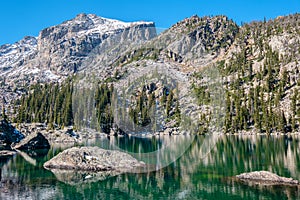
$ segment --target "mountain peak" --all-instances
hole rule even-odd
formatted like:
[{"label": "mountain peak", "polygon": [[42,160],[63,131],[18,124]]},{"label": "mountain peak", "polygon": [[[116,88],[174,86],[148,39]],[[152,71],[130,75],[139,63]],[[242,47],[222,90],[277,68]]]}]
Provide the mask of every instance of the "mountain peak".
[{"label": "mountain peak", "polygon": [[88,14],[84,13],[81,13],[77,15],[74,19],[80,20],[84,20],[88,18]]},{"label": "mountain peak", "polygon": [[[130,27],[142,25],[151,26],[155,27],[153,22],[138,21],[136,22],[125,22],[114,19],[111,19],[98,16],[94,14],[90,14],[82,13],[80,14],[79,14],[74,18],[70,20],[66,21],[59,25],[47,28],[45,31],[46,32],[53,29],[59,28],[59,27],[65,30],[70,33],[76,33],[76,37],[79,36],[89,34],[95,34],[93,33],[100,34],[113,33],[113,32],[121,29],[125,29]],[[44,35],[42,30],[42,36]]]}]

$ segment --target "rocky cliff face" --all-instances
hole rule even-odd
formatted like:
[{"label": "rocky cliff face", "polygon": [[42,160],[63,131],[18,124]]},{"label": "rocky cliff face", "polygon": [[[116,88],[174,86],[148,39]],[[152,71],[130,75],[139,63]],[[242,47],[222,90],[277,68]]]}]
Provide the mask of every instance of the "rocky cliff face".
[{"label": "rocky cliff face", "polygon": [[27,36],[22,39],[14,44],[6,44],[1,46],[0,49],[0,57],[1,75],[4,75],[12,70],[14,66],[20,66],[24,64],[27,60],[31,59],[36,55],[37,43],[37,39],[34,37]]},{"label": "rocky cliff face", "polygon": [[[156,36],[154,24],[150,22],[142,22],[126,23],[115,20],[107,19],[93,15],[80,14],[75,18],[73,20],[67,21],[57,26],[47,28],[41,31],[38,38],[38,57],[41,62],[41,66],[47,69],[50,69],[57,72],[76,72],[82,62],[96,47],[98,50],[103,42],[111,38],[117,39],[115,35],[120,35],[118,42],[125,40],[138,40],[143,41],[148,40]],[[101,54],[101,51],[96,53]]]},{"label": "rocky cliff face", "polygon": [[[188,63],[192,63],[196,64],[198,60],[200,65],[206,64],[213,59],[217,57],[220,53],[224,53],[231,45],[234,41],[239,29],[239,27],[231,20],[224,16],[209,17],[205,17],[201,18],[197,16],[193,16],[180,22],[179,22],[170,28],[166,33],[166,36],[170,34],[175,35],[176,40],[173,39],[166,47],[169,57],[173,58],[172,54],[178,55],[183,57],[183,62]],[[163,34],[161,38],[165,37]]]},{"label": "rocky cliff face", "polygon": [[208,17],[204,17],[192,16],[177,23],[170,28],[148,42],[142,46],[133,48],[128,51],[122,52],[120,59],[114,64],[122,66],[137,60],[146,59],[156,61],[170,62],[181,67],[192,65],[194,69],[200,67],[207,65],[215,61],[219,56],[224,54],[232,45],[239,30],[239,27],[231,20],[224,16]]}]

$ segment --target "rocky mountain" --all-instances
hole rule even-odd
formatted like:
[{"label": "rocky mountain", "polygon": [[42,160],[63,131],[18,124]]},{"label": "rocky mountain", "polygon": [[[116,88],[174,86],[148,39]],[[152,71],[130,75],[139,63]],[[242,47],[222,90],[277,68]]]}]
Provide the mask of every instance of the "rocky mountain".
[{"label": "rocky mountain", "polygon": [[[177,23],[165,31],[156,36],[154,23],[146,22],[127,23],[103,18],[92,15],[80,14],[75,18],[59,25],[43,29],[37,38],[27,38],[13,45],[5,45],[1,46],[0,63],[0,72],[18,83],[21,79],[22,86],[51,79],[56,80],[75,74],[80,77],[84,76],[81,86],[91,80],[109,83],[113,83],[116,89],[120,89],[134,80],[138,79],[145,80],[157,68],[156,82],[147,83],[138,90],[142,94],[142,88],[150,84],[163,91],[157,91],[156,99],[163,99],[164,91],[172,91],[161,86],[162,80],[173,79],[185,84],[178,84],[177,89],[182,95],[175,95],[181,106],[181,113],[195,113],[194,117],[201,127],[200,132],[206,130],[211,124],[215,124],[211,116],[212,111],[217,109],[211,105],[216,98],[222,105],[218,107],[223,114],[215,114],[222,117],[221,124],[226,132],[234,132],[254,130],[261,132],[276,132],[297,131],[299,126],[300,108],[298,99],[299,83],[299,64],[300,54],[299,49],[300,37],[299,14],[279,17],[269,21],[253,22],[239,26],[225,16],[205,17],[192,16]],[[12,81],[2,81],[2,88],[6,88],[5,95],[18,93],[19,85],[14,88],[6,86]],[[137,93],[134,104],[138,103],[140,98]],[[199,103],[191,102],[194,96]],[[33,72],[39,75],[34,78]],[[83,103],[88,99],[81,99]],[[23,44],[28,44],[25,49]],[[111,107],[103,107],[104,110]],[[82,94],[76,96],[86,96]]]},{"label": "rocky mountain", "polygon": [[227,115],[228,121],[237,120],[233,123],[227,123],[227,128],[232,131],[253,129],[257,132],[265,132],[269,133],[276,132],[297,132],[300,124],[299,117],[300,117],[299,94],[300,85],[299,78],[300,78],[299,69],[300,54],[299,50],[300,36],[299,24],[300,14],[285,16],[280,16],[273,20],[258,22],[252,22],[241,27],[235,41],[229,50],[217,65],[220,70],[227,81],[227,102],[232,102],[228,109]]},{"label": "rocky mountain", "polygon": [[[199,122],[202,132],[219,123],[223,131],[234,133],[247,131],[272,133],[279,132],[298,132],[300,123],[300,106],[299,97],[300,81],[299,67],[300,55],[299,48],[300,37],[299,22],[300,14],[281,16],[273,20],[258,22],[252,22],[238,27],[235,23],[223,16],[207,17],[202,18],[195,16],[179,22],[149,42],[149,46],[145,52],[145,47],[135,50],[142,60],[152,59],[143,65],[159,66],[161,62],[166,67],[177,69],[182,75],[187,76],[192,86],[188,90],[195,93],[199,101],[200,108],[193,107],[192,112],[200,113]],[[141,61],[131,63],[130,59],[122,64],[122,70],[128,66],[128,70],[140,65]],[[215,122],[212,116],[215,103],[219,104],[221,113],[215,115]],[[183,91],[188,88],[182,87],[178,90]],[[220,102],[211,102],[218,99]],[[180,105],[185,104],[184,99]]]},{"label": "rocky mountain", "polygon": [[[154,25],[152,22],[139,22],[127,23],[115,20],[107,19],[92,15],[80,14],[74,19],[63,23],[57,26],[47,28],[41,31],[38,38],[38,44],[39,60],[43,61],[43,67],[60,72],[76,72],[78,67],[79,67],[84,59],[93,51],[106,40],[112,38],[116,39],[116,35],[120,35],[118,42],[124,40],[143,41],[148,40],[156,36]],[[101,54],[101,51],[96,53]],[[139,33],[140,30],[143,33]]]},{"label": "rocky mountain", "polygon": [[86,59],[91,59],[95,56],[103,53],[103,49],[113,49],[114,45],[122,43],[122,41],[127,41],[141,43],[156,36],[156,30],[153,22],[133,22],[129,23],[105,18],[90,14],[78,14],[75,18],[58,25],[46,28],[39,33],[38,37],[30,37],[28,36],[14,44],[8,44],[0,46],[0,82],[2,89],[0,93],[4,98],[3,103],[13,100],[22,93],[22,89],[39,82],[57,82],[63,80],[70,75],[74,74]]},{"label": "rocky mountain", "polygon": [[87,58],[90,53],[97,47],[106,40],[117,35],[121,35],[121,39],[126,40],[131,40],[140,41],[148,40],[156,36],[154,23],[150,22],[139,22],[127,23],[116,20],[108,19],[89,14],[80,14],[73,19],[66,21],[59,25],[53,26],[45,29],[40,32],[38,37],[27,37],[11,45],[7,44],[0,47],[0,77],[14,78],[19,77],[15,80],[25,79],[33,79],[33,81],[44,81],[39,79],[40,75],[44,74],[46,79],[59,79],[61,76],[76,72],[83,60]]}]

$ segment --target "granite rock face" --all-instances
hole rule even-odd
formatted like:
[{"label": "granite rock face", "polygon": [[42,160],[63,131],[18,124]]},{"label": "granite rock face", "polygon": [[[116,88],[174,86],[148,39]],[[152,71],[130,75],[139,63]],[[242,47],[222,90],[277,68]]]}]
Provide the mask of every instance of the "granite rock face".
[{"label": "granite rock face", "polygon": [[[50,67],[50,69],[63,73],[76,72],[84,59],[93,51],[106,40],[112,38],[116,38],[119,42],[123,40],[148,40],[157,35],[153,30],[154,24],[152,23],[141,22],[127,23],[115,20],[108,19],[89,14],[79,14],[73,19],[65,22],[59,25],[47,28],[41,31],[38,38],[38,55],[39,59],[45,61],[42,63],[45,68]],[[121,36],[118,38],[114,37],[117,35]],[[140,30],[144,30],[141,33]]]},{"label": "granite rock face", "polygon": [[47,169],[75,170],[78,171],[91,171],[95,172],[108,171],[114,171],[122,173],[134,171],[136,169],[140,168],[145,167],[145,164],[137,160],[130,155],[119,151],[105,150],[98,147],[83,147],[79,148],[77,147],[73,147],[62,152],[50,160],[45,163],[44,166]]}]

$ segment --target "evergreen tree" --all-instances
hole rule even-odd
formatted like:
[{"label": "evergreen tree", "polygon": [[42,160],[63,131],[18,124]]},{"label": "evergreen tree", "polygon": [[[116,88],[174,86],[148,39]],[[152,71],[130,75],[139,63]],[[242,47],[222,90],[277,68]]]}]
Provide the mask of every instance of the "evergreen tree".
[{"label": "evergreen tree", "polygon": [[291,117],[292,123],[291,121],[292,129],[295,130],[296,128],[296,123],[297,109],[297,105],[298,91],[296,88],[293,93],[293,96],[291,98],[291,103],[292,119]]},{"label": "evergreen tree", "polygon": [[7,121],[8,119],[8,117],[7,117],[4,104],[3,103],[2,110],[2,117],[4,121]]}]

